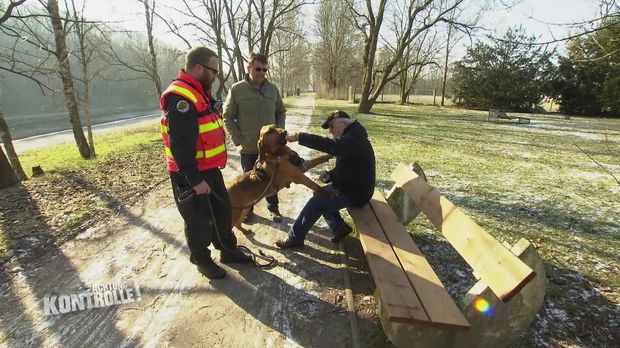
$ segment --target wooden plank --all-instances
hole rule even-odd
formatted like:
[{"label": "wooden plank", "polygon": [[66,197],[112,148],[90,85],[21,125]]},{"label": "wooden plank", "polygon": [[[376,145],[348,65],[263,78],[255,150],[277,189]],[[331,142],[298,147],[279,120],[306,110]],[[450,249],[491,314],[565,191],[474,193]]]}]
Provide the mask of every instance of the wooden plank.
[{"label": "wooden plank", "polygon": [[432,325],[464,329],[469,328],[470,325],[434,271],[405,228],[397,219],[398,218],[380,192],[376,191],[370,202],[371,208],[374,212],[385,234],[408,277]]},{"label": "wooden plank", "polygon": [[421,179],[404,165],[399,167],[392,173],[392,178],[409,196],[415,204],[419,206],[432,223],[439,229],[448,241],[474,270],[477,275],[488,285],[498,298],[505,302],[517,293],[534,277],[535,272],[516,256],[485,231],[448,200],[440,194],[437,190]]},{"label": "wooden plank", "polygon": [[350,208],[349,212],[355,222],[356,229],[359,233],[361,243],[364,249],[373,278],[380,296],[381,304],[385,309],[390,321],[407,323],[416,322],[429,324],[430,321],[398,261],[391,247],[388,243],[370,207],[366,205],[359,208]]}]

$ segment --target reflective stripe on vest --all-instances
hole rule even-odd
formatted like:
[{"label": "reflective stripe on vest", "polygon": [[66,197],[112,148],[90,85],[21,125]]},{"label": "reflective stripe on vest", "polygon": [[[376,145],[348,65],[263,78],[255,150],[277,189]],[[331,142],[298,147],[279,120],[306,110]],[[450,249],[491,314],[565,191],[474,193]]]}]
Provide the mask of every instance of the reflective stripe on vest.
[{"label": "reflective stripe on vest", "polygon": [[[224,166],[227,160],[225,141],[224,125],[220,116],[214,113],[211,113],[197,118],[198,134],[196,145],[196,157],[198,165],[198,170],[206,170],[212,168]],[[184,97],[192,101],[199,115],[203,114],[207,111],[209,106],[206,101],[191,85],[179,80],[175,80],[161,96],[161,103],[163,108],[163,100],[170,92]],[[167,122],[167,117],[163,109],[160,128],[164,145],[168,170],[175,172],[179,170],[169,146],[169,138]]]}]

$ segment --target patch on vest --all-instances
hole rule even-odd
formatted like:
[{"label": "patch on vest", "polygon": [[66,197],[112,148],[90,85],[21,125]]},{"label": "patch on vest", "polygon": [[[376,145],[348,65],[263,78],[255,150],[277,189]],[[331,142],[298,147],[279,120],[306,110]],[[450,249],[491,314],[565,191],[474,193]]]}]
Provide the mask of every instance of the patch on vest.
[{"label": "patch on vest", "polygon": [[180,100],[176,105],[177,110],[182,113],[186,113],[188,112],[190,108],[190,104],[186,101],[184,100]]}]

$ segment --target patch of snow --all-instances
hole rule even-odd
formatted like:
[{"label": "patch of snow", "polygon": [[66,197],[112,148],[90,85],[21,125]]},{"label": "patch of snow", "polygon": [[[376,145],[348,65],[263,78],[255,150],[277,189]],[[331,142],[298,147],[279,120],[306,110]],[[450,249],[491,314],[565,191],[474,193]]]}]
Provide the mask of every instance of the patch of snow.
[{"label": "patch of snow", "polygon": [[588,180],[594,180],[602,178],[610,178],[608,174],[604,173],[590,172],[581,172],[573,171],[569,174],[574,178],[582,178]]},{"label": "patch of snow", "polygon": [[75,237],[76,240],[83,240],[91,238],[102,226],[93,226],[95,227],[90,227],[86,230]]}]

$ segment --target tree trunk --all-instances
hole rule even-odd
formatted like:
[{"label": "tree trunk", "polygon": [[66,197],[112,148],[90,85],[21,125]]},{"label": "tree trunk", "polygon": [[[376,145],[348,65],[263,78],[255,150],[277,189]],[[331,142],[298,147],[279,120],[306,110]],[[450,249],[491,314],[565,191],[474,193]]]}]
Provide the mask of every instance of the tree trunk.
[{"label": "tree trunk", "polygon": [[155,51],[154,45],[153,30],[153,17],[152,12],[154,12],[154,8],[150,10],[149,0],[144,0],[143,2],[145,9],[146,22],[147,30],[147,36],[149,48],[149,51],[151,58],[150,74],[155,86],[156,90],[158,96],[162,94],[162,87],[160,79],[158,74],[157,61],[157,57]]},{"label": "tree trunk", "polygon": [[[366,40],[364,52],[364,70],[360,100],[358,107],[358,112],[363,113],[369,113],[376,99],[372,100],[370,97],[372,85],[375,57],[379,36],[386,4],[386,0],[382,0],[380,3],[376,18],[374,23],[372,23]],[[369,1],[367,5],[369,13],[372,13],[372,7]]]},{"label": "tree trunk", "polygon": [[[27,180],[27,177],[22,167],[18,157],[16,153],[12,143],[12,139],[8,125],[1,110],[0,111],[0,132],[3,144],[4,144],[11,166],[6,167],[10,169],[12,167],[11,171],[18,181]],[[3,171],[5,167],[3,163],[2,169]],[[1,177],[4,174],[0,174]]]},{"label": "tree trunk", "polygon": [[403,69],[403,70],[400,75],[400,80],[399,89],[400,99],[399,101],[400,105],[404,105],[407,101],[407,96],[409,92],[410,88],[408,88],[408,73],[407,69]]},{"label": "tree trunk", "polygon": [[65,34],[59,13],[57,0],[48,0],[47,8],[54,32],[56,46],[56,50],[55,54],[58,60],[59,68],[59,72],[63,85],[63,91],[71,125],[75,140],[80,154],[82,158],[86,159],[90,158],[91,154],[88,144],[84,135],[79,115],[73,82],[73,78],[71,73],[68,50],[66,49]]},{"label": "tree trunk", "polygon": [[450,49],[450,41],[452,25],[449,23],[448,33],[447,37],[446,50],[444,65],[444,71],[442,83],[442,89],[441,106],[444,106],[445,96],[446,86],[447,82],[448,64]]},{"label": "tree trunk", "polygon": [[402,88],[401,86],[400,93],[400,102],[399,100],[400,105],[405,105],[407,101],[407,98],[408,92],[406,88]]},{"label": "tree trunk", "polygon": [[[89,79],[85,76],[84,99],[84,107],[86,122],[88,142],[92,158],[96,157],[96,155],[92,130],[92,124],[90,106],[90,100],[89,96],[90,90],[90,83]],[[87,73],[87,68],[84,68],[84,72]]]},{"label": "tree trunk", "polygon": [[2,148],[0,146],[0,189],[2,189],[13,185],[19,182],[19,180],[16,176]]}]

